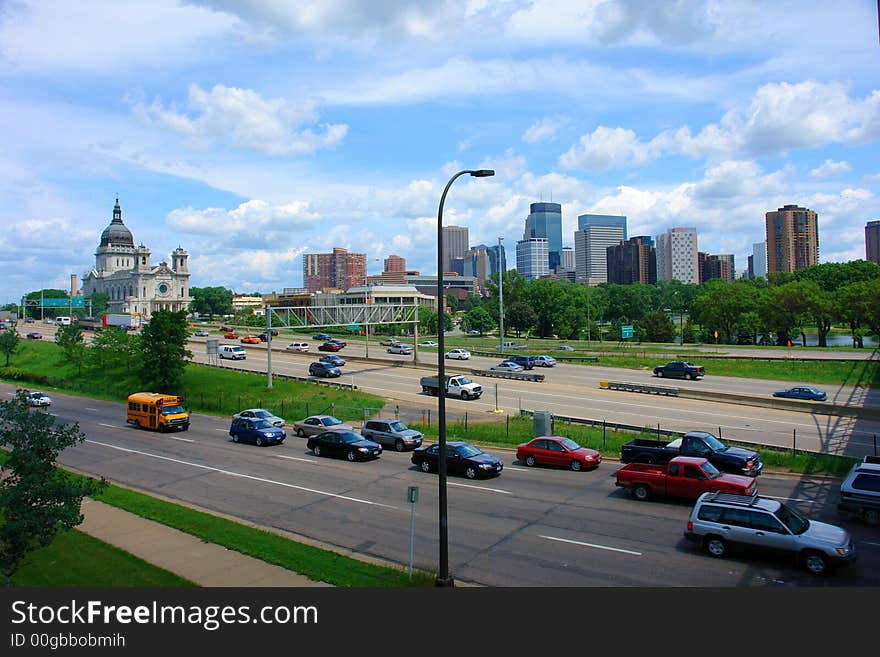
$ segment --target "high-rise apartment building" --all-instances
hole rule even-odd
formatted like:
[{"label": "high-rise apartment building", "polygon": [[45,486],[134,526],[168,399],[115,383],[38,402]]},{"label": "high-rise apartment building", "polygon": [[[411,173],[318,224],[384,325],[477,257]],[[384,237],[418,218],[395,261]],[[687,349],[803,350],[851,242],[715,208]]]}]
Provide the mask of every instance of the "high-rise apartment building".
[{"label": "high-rise apartment building", "polygon": [[621,241],[616,245],[607,247],[606,252],[608,283],[625,285],[633,283],[652,284],[656,283],[656,250],[650,237],[638,236],[625,241]]},{"label": "high-rise apartment building", "polygon": [[688,284],[696,284],[700,282],[700,273],[698,260],[697,233],[695,228],[676,227],[656,237],[656,248],[657,280],[676,280]]},{"label": "high-rise apartment building", "polygon": [[546,203],[540,202],[530,204],[530,213],[526,219],[523,240],[526,241],[532,238],[545,238],[548,242],[548,269],[554,272],[562,266],[562,224],[561,205],[557,203]]},{"label": "high-rise apartment building", "polygon": [[818,263],[819,256],[818,233],[818,217],[816,212],[796,205],[786,205],[774,211],[765,214],[767,255],[767,272],[794,272]]},{"label": "high-rise apartment building", "polygon": [[880,264],[880,220],[876,220],[867,222],[865,229],[866,259],[868,261]]},{"label": "high-rise apartment building", "polygon": [[443,264],[444,272],[451,272],[456,271],[453,259],[460,258],[458,268],[462,268],[461,264],[468,249],[469,236],[468,228],[463,226],[448,226],[442,228],[443,252],[442,260]]},{"label": "high-rise apartment building", "polygon": [[384,261],[384,272],[389,273],[393,272],[398,273],[406,272],[406,259],[397,255],[389,255]]},{"label": "high-rise apartment building", "polygon": [[701,256],[705,255],[705,259],[701,261],[700,266],[701,275],[700,282],[703,282],[714,279],[718,279],[733,282],[735,278],[734,255],[730,254],[724,254],[712,255],[699,253]]},{"label": "high-rise apartment building", "polygon": [[333,248],[332,253],[318,254],[305,254],[303,261],[303,279],[304,285],[311,294],[326,288],[332,288],[345,290],[359,285],[363,285],[366,278],[366,253],[349,253],[345,248]]},{"label": "high-rise apartment building", "polygon": [[529,238],[517,242],[516,249],[517,272],[529,280],[535,280],[549,274],[549,241],[545,238]]},{"label": "high-rise apartment building", "polygon": [[608,281],[607,262],[607,247],[617,245],[622,241],[627,241],[626,216],[597,215],[585,214],[578,217],[579,230],[575,234],[575,267],[577,280],[585,282],[589,285],[597,285]]}]

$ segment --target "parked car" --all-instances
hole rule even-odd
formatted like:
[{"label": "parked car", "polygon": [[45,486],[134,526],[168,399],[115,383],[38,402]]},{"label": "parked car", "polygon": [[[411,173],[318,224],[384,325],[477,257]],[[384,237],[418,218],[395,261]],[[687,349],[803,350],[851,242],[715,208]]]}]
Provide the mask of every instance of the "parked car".
[{"label": "parked car", "polygon": [[258,336],[248,335],[241,338],[240,342],[244,344],[259,344],[262,342]]},{"label": "parked car", "polygon": [[42,339],[42,335],[39,332],[33,331],[26,334],[26,338],[32,340],[37,340]]},{"label": "parked car", "polygon": [[241,418],[233,418],[229,431],[231,437],[233,442],[249,442],[254,444],[258,447],[271,444],[281,444],[287,436],[284,430],[263,419]]},{"label": "parked car", "polygon": [[[472,479],[492,476],[500,474],[503,468],[503,462],[498,457],[483,452],[474,446],[462,441],[446,441],[446,455],[447,473],[452,474],[460,474]],[[412,453],[411,462],[416,465],[424,472],[436,472],[439,464],[439,443],[415,449]]]},{"label": "parked car", "polygon": [[400,453],[408,448],[416,448],[421,446],[423,439],[422,433],[408,428],[402,421],[392,418],[375,418],[365,422],[361,431],[364,437],[379,443],[386,447],[392,447]]},{"label": "parked car", "polygon": [[665,465],[654,465],[638,463],[631,463],[618,468],[614,485],[628,489],[635,499],[643,501],[655,495],[695,499],[705,492],[716,491],[750,496],[756,492],[757,486],[754,478],[726,473],[722,473],[704,458],[678,456]]},{"label": "parked car", "polygon": [[505,372],[521,372],[525,369],[522,366],[512,361],[507,360],[500,363],[489,368],[490,371]]},{"label": "parked car", "polygon": [[823,401],[827,401],[827,393],[810,386],[796,386],[786,390],[776,391],[773,393],[773,397],[806,400]]},{"label": "parked car", "polygon": [[691,512],[684,534],[687,539],[699,543],[712,556],[718,558],[726,556],[732,548],[740,548],[789,553],[810,573],[816,575],[824,574],[830,566],[849,563],[856,559],[856,549],[850,534],[840,527],[806,518],[779,500],[756,495],[748,496],[716,492],[710,492],[700,495]]},{"label": "parked car", "polygon": [[521,366],[524,370],[529,370],[533,369],[535,364],[533,356],[520,354],[516,354],[508,357],[506,360],[513,362]]},{"label": "parked car", "polygon": [[545,355],[539,355],[534,357],[534,365],[542,367],[554,367],[557,361],[552,357]]},{"label": "parked car", "polygon": [[341,367],[345,365],[346,361],[337,355],[335,354],[326,354],[319,357],[319,362],[325,363],[329,363],[335,367]]},{"label": "parked car", "polygon": [[621,463],[637,462],[641,463],[664,464],[677,456],[693,456],[706,458],[720,471],[756,477],[761,474],[763,466],[758,453],[752,450],[725,445],[711,433],[699,431],[687,432],[683,437],[670,441],[636,438],[621,446]]},{"label": "parked car", "polygon": [[410,355],[413,353],[413,349],[411,345],[402,343],[398,343],[388,347],[387,352],[393,354],[397,354]]},{"label": "parked car", "polygon": [[518,460],[523,461],[527,466],[544,465],[563,466],[575,471],[580,471],[586,468],[593,469],[597,468],[601,461],[601,455],[598,451],[578,445],[574,440],[563,436],[539,436],[528,442],[518,445],[516,455]]},{"label": "parked car", "polygon": [[341,377],[341,371],[335,366],[329,363],[317,361],[319,362],[313,362],[309,364],[308,372],[310,376],[316,376],[330,378]]},{"label": "parked car", "polygon": [[335,352],[340,351],[344,346],[336,342],[326,342],[318,346],[318,351],[326,351]]},{"label": "parked car", "polygon": [[28,404],[32,407],[47,407],[51,405],[52,401],[50,397],[46,393],[38,391],[28,392],[27,396]]},{"label": "parked car", "polygon": [[211,334],[210,333],[207,329],[197,329],[193,334],[193,336],[200,337],[207,337]]},{"label": "parked car", "polygon": [[853,466],[840,486],[838,510],[859,515],[865,522],[871,525],[880,525],[880,457],[872,456],[866,456],[863,461],[858,463]]},{"label": "parked car", "polygon": [[227,339],[238,339],[239,335],[235,332],[234,331],[230,331],[225,333],[223,337]]},{"label": "parked car", "polygon": [[293,426],[297,436],[306,437],[316,435],[328,431],[354,431],[353,427],[330,415],[314,415],[295,422]]},{"label": "parked car", "polygon": [[386,339],[381,341],[380,344],[384,346],[389,346],[394,345],[401,344],[399,340],[395,338],[388,338]]},{"label": "parked car", "polygon": [[289,344],[286,348],[286,350],[291,351],[305,353],[309,351],[309,344],[305,342],[294,342]]},{"label": "parked car", "polygon": [[328,334],[324,333],[321,333],[314,335],[312,339],[314,340],[323,341],[330,340],[331,338],[332,337]]},{"label": "parked car", "polygon": [[444,354],[444,358],[449,359],[453,359],[466,360],[470,359],[471,355],[469,351],[465,349],[458,348],[454,348]]},{"label": "parked car", "polygon": [[274,426],[281,427],[285,424],[285,420],[282,418],[273,414],[267,410],[260,408],[252,408],[250,409],[246,409],[238,413],[234,414],[233,418],[261,419],[267,421]]},{"label": "parked car", "polygon": [[429,341],[425,341],[418,343],[418,346],[423,347],[435,347],[439,346],[437,342],[435,341],[427,340]]},{"label": "parked car", "polygon": [[697,379],[703,377],[705,373],[704,368],[686,361],[673,361],[661,366],[654,367],[653,374],[662,378],[667,377],[688,379],[686,380]]},{"label": "parked car", "polygon": [[316,456],[329,456],[344,457],[350,461],[365,460],[378,457],[382,452],[382,445],[367,439],[353,431],[327,431],[313,436],[308,439],[307,446]]}]

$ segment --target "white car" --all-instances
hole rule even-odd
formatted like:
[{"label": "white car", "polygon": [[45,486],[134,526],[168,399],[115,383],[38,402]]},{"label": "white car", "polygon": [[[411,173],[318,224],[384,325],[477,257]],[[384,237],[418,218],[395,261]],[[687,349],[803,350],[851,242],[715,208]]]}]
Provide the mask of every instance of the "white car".
[{"label": "white car", "polygon": [[305,342],[295,342],[290,344],[286,348],[286,350],[305,353],[309,351],[309,344]]},{"label": "white car", "polygon": [[490,371],[508,372],[520,372],[525,369],[520,365],[511,361],[504,361],[499,364],[491,367],[490,366]]},{"label": "white car", "polygon": [[408,344],[401,343],[397,343],[392,345],[388,347],[387,352],[393,354],[400,354],[409,355],[413,353],[413,348]]},{"label": "white car", "polygon": [[399,344],[401,344],[400,341],[394,338],[388,338],[386,339],[381,341],[380,344],[384,346],[391,346]]},{"label": "white car", "polygon": [[452,349],[443,356],[447,359],[453,359],[466,360],[470,359],[471,354],[468,350],[459,348],[455,348],[457,349]]},{"label": "white car", "polygon": [[34,391],[36,392],[28,392],[27,398],[29,405],[33,407],[47,407],[51,405],[52,401],[50,397],[45,392]]},{"label": "white car", "polygon": [[264,409],[256,408],[247,409],[233,415],[233,419],[245,418],[248,419],[259,419],[264,420],[277,427],[283,427],[285,420]]},{"label": "white car", "polygon": [[418,343],[418,346],[423,347],[435,347],[439,346],[437,342],[428,340],[430,341],[426,341]]},{"label": "white car", "polygon": [[555,359],[549,356],[545,355],[539,355],[534,357],[534,362],[535,366],[549,367],[553,367],[556,363]]}]

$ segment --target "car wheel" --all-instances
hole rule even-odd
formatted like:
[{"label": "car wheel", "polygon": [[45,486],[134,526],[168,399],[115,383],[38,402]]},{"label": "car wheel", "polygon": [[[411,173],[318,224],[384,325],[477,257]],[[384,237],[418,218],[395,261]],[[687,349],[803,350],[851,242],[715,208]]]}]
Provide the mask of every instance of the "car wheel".
[{"label": "car wheel", "polygon": [[462,391],[461,396],[462,400],[469,400],[470,398],[470,394],[466,391]]},{"label": "car wheel", "polygon": [[532,455],[530,455],[526,457],[524,461],[527,466],[532,467],[536,465],[537,463],[536,458]]},{"label": "car wheel", "polygon": [[322,456],[321,455],[321,449],[319,445],[315,445],[312,449],[314,455],[318,457]]},{"label": "car wheel", "polygon": [[231,433],[231,438],[232,442],[237,443],[239,440],[238,435],[234,433],[232,435]]},{"label": "car wheel", "polygon": [[428,473],[432,472],[431,471],[431,467],[430,463],[426,460],[420,462],[419,466],[422,471]]},{"label": "car wheel", "polygon": [[687,380],[691,380],[693,377],[691,373],[687,372],[684,374],[684,378]]},{"label": "car wheel", "polygon": [[465,474],[468,479],[475,479],[477,475],[477,469],[473,466],[468,466],[466,470],[465,469]]},{"label": "car wheel", "polygon": [[634,498],[640,501],[644,501],[650,498],[651,493],[649,488],[644,485],[638,484],[632,487],[632,493]]},{"label": "car wheel", "polygon": [[825,573],[828,567],[827,559],[820,552],[809,552],[803,555],[803,563],[805,568],[810,574],[817,575],[821,575]]},{"label": "car wheel", "polygon": [[262,437],[258,436],[255,440],[255,445],[258,447],[260,447],[264,445]]},{"label": "car wheel", "polygon": [[570,464],[571,471],[572,470],[578,472],[582,470],[583,466],[582,462],[576,459],[573,459]]},{"label": "car wheel", "polygon": [[705,549],[712,557],[720,558],[725,556],[727,549],[725,541],[719,537],[715,536],[707,536],[704,542]]},{"label": "car wheel", "polygon": [[872,525],[876,525],[880,524],[880,511],[873,509],[864,509],[862,516],[864,521],[868,524]]},{"label": "car wheel", "polygon": [[298,437],[305,437],[305,433],[304,432],[301,428],[297,428],[295,432]]},{"label": "car wheel", "polygon": [[664,373],[662,370],[658,372],[658,376],[661,378],[664,378]]},{"label": "car wheel", "polygon": [[398,452],[403,452],[405,448],[405,445],[402,439],[397,439],[394,444],[395,450]]},{"label": "car wheel", "polygon": [[347,452],[347,456],[346,456],[348,461],[352,462],[356,460],[356,456],[355,451],[351,450]]}]

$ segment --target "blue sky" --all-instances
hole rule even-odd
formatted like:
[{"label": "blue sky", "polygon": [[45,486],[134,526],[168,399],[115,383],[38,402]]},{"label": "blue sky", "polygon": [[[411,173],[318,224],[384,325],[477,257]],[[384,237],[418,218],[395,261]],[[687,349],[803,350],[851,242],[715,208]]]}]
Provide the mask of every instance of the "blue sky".
[{"label": "blue sky", "polygon": [[563,204],[563,242],[571,246],[579,213],[626,214],[629,235],[656,235],[676,226],[696,226],[701,252],[734,254],[741,270],[754,243],[764,240],[764,213],[791,202],[818,212],[821,261],[864,259],[864,224],[880,217],[880,44],[875,0],[807,1],[618,0],[464,1],[245,0],[57,1],[8,0],[0,7],[0,302],[14,302],[31,289],[68,287],[71,273],[81,277],[94,265],[94,251],[119,193],[125,223],[158,263],[180,244],[191,254],[192,286],[224,285],[238,292],[268,292],[302,285],[302,254],[339,246],[368,254],[368,273],[378,273],[387,254],[405,256],[409,268],[435,273],[437,204],[447,179],[459,169],[494,168],[495,178],[459,178],[446,201],[443,223],[469,226],[471,244],[504,242],[512,251],[532,202],[552,200]]}]

